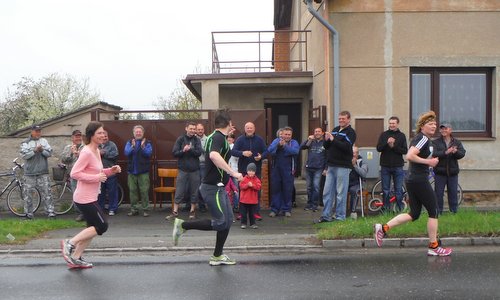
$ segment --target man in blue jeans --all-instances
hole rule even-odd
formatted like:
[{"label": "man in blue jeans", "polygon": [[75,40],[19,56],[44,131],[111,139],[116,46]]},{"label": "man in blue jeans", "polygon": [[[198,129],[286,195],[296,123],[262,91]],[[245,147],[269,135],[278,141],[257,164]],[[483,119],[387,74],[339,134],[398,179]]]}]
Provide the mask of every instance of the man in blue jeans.
[{"label": "man in blue jeans", "polygon": [[443,199],[445,187],[447,185],[448,202],[450,212],[456,213],[458,209],[458,200],[457,196],[458,184],[458,175],[460,170],[458,160],[463,158],[466,152],[460,140],[457,139],[452,136],[452,128],[450,124],[445,123],[440,125],[439,129],[441,137],[433,141],[434,149],[433,156],[439,158],[438,164],[434,167],[435,177],[435,191],[437,199],[439,214],[443,213],[444,200]]},{"label": "man in blue jeans", "polygon": [[[403,192],[402,187],[404,179],[404,172],[403,168],[404,164],[403,155],[407,153],[408,150],[406,138],[405,134],[399,130],[399,118],[395,116],[389,117],[389,129],[383,132],[380,136],[377,145],[377,151],[381,153],[380,158],[381,176],[383,195],[383,211],[390,211],[390,202],[391,192],[395,194],[399,212],[403,209]],[[394,189],[391,191],[391,179],[393,180]]]},{"label": "man in blue jeans", "polygon": [[[356,140],[356,133],[350,125],[351,116],[349,111],[343,111],[339,113],[338,120],[339,126],[335,127],[331,132],[325,132],[325,139],[324,146],[327,152],[327,165],[328,167],[323,195],[323,200],[324,206],[322,214],[318,222],[344,221],[346,217],[346,205],[349,182],[349,174],[352,168],[353,146]],[[336,201],[335,218],[333,218],[333,205]]]},{"label": "man in blue jeans", "polygon": [[309,136],[307,140],[302,143],[300,147],[301,150],[308,149],[308,155],[306,165],[306,178],[308,201],[304,210],[309,210],[316,211],[319,204],[319,197],[321,177],[325,171],[326,159],[326,152],[323,145],[324,141],[323,137],[324,133],[322,128],[315,128],[314,134]]}]

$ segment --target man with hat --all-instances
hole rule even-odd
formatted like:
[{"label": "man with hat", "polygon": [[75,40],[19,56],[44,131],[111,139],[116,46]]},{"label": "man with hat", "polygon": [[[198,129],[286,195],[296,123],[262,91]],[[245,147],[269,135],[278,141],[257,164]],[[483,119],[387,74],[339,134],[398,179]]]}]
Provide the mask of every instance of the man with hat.
[{"label": "man with hat", "polygon": [[[69,175],[74,164],[77,160],[80,152],[84,145],[82,142],[82,134],[80,130],[76,129],[72,131],[71,140],[71,144],[65,146],[61,154],[61,163],[65,164],[67,169]],[[78,221],[82,221],[84,220],[83,216],[78,209],[76,205],[74,207],[78,214],[75,220]],[[71,178],[71,187],[72,191],[75,191],[77,183],[77,180]]]},{"label": "man with hat", "polygon": [[458,207],[458,201],[457,196],[459,167],[458,160],[464,157],[466,152],[461,142],[452,136],[452,126],[448,123],[442,123],[439,128],[440,133],[440,137],[433,141],[434,148],[433,151],[433,156],[439,158],[438,164],[434,167],[435,179],[435,191],[437,199],[439,214],[442,214],[443,210],[443,200],[445,185],[447,188],[449,211],[456,214]]},{"label": "man with hat", "polygon": [[25,160],[24,169],[24,177],[25,183],[23,186],[24,209],[27,219],[33,219],[34,215],[31,195],[28,191],[36,187],[40,191],[45,210],[49,218],[55,217],[54,208],[52,203],[52,199],[50,191],[50,186],[48,164],[48,159],[52,154],[52,149],[46,139],[41,137],[41,128],[38,124],[31,127],[31,133],[29,137],[21,143],[20,150],[21,157]]}]

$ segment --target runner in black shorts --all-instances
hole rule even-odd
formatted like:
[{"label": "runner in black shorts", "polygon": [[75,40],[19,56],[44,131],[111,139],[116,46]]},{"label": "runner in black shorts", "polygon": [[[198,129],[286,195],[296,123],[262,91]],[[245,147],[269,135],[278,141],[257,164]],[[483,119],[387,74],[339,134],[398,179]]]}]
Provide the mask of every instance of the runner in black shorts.
[{"label": "runner in black shorts", "polygon": [[436,115],[432,110],[421,115],[418,120],[416,126],[416,135],[412,140],[406,157],[410,163],[406,182],[406,186],[410,201],[410,213],[402,213],[392,219],[384,225],[380,224],[374,224],[374,235],[377,246],[381,246],[387,231],[392,228],[408,222],[417,220],[421,213],[422,205],[428,210],[429,217],[427,225],[427,230],[429,238],[429,246],[427,254],[430,256],[450,256],[453,249],[441,247],[437,239],[438,223],[438,213],[436,196],[428,180],[429,172],[429,167],[435,167],[438,162],[438,158],[432,158],[432,148],[430,137],[434,134],[437,127],[436,122]]},{"label": "runner in black shorts", "polygon": [[234,129],[232,125],[230,116],[226,110],[219,110],[215,115],[215,130],[212,134],[208,136],[205,146],[206,158],[206,173],[202,181],[200,188],[200,192],[203,200],[207,205],[211,215],[211,219],[186,221],[176,218],[174,223],[173,236],[174,245],[177,245],[179,237],[187,230],[194,229],[208,231],[217,231],[215,249],[213,255],[210,259],[209,264],[213,266],[218,265],[233,265],[237,262],[223,253],[223,248],[233,221],[233,217],[231,205],[227,194],[225,190],[225,186],[229,180],[230,175],[240,181],[242,180],[242,174],[235,171],[229,166],[227,162],[231,156],[229,145],[226,138]]}]

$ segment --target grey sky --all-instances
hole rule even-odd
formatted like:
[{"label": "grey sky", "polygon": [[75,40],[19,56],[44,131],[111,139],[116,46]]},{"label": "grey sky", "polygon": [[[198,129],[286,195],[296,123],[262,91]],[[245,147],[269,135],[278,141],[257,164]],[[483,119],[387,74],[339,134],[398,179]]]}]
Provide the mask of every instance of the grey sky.
[{"label": "grey sky", "polygon": [[23,77],[28,76],[38,79],[51,73],[70,74],[79,79],[89,78],[91,86],[100,92],[104,101],[130,109],[151,108],[151,104],[159,96],[168,96],[179,84],[179,80],[197,68],[207,71],[211,64],[211,31],[257,30],[273,30],[273,0],[235,0],[231,1],[213,0],[191,0],[187,1],[145,0],[140,1],[116,0],[17,0],[0,2],[0,86],[1,100],[7,89]]}]

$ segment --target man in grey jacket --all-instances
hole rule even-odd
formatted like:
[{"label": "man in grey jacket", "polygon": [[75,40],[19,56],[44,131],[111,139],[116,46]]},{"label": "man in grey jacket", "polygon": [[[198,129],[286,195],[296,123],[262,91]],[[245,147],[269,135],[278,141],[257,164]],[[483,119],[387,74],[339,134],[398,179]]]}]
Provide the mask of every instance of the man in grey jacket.
[{"label": "man in grey jacket", "polygon": [[[77,160],[80,152],[84,146],[82,139],[82,132],[77,129],[72,132],[71,140],[71,144],[66,145],[61,154],[61,163],[65,164],[67,169],[67,174],[70,174],[72,168],[74,164]],[[77,213],[76,221],[84,221],[84,217],[82,213],[81,213],[76,205],[74,205],[74,208]],[[71,190],[74,191],[76,190],[77,180],[71,178]]]},{"label": "man in grey jacket", "polygon": [[50,191],[50,186],[48,164],[48,159],[52,154],[52,149],[45,138],[41,138],[41,127],[37,125],[32,125],[31,135],[21,143],[20,150],[21,157],[25,160],[24,169],[24,176],[25,184],[23,185],[24,211],[25,209],[27,219],[32,219],[34,218],[31,194],[27,191],[36,188],[40,191],[42,200],[49,218],[55,217],[54,208],[52,203],[52,199]]}]

